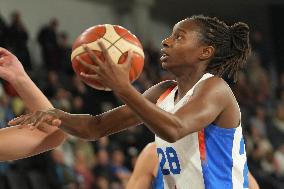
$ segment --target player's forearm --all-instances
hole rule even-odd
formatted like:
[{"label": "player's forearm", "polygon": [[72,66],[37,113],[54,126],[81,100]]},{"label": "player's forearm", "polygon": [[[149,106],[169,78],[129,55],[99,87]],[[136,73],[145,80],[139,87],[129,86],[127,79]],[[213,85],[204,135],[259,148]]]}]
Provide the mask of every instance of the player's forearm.
[{"label": "player's forearm", "polygon": [[147,126],[150,129],[159,136],[165,140],[171,142],[175,142],[179,137],[179,131],[180,131],[182,127],[180,122],[174,115],[163,110],[159,108],[154,104],[149,101],[140,94],[134,87],[130,85],[130,86],[126,88],[122,91],[120,91],[116,93],[126,104],[126,105],[130,107],[132,111],[136,113],[139,117]]},{"label": "player's forearm", "polygon": [[66,132],[75,136],[89,140],[96,140],[102,137],[119,132],[130,127],[137,125],[141,123],[141,121],[129,108],[124,105],[116,108],[110,111],[94,116],[85,114],[85,115],[74,114],[70,114],[59,110],[55,110],[57,116],[61,121],[60,129],[64,130]]},{"label": "player's forearm", "polygon": [[27,74],[26,74],[22,76],[13,81],[12,84],[15,89],[29,110],[34,111],[41,110],[45,110],[53,107],[51,103],[49,101],[45,96],[34,83]]},{"label": "player's forearm", "polygon": [[9,127],[4,129],[0,129],[0,161],[14,160],[27,157],[47,151],[54,148],[62,143],[65,139],[64,133],[59,130],[55,128],[50,127],[46,126],[44,130],[40,130],[36,129],[32,131],[32,130],[26,128],[20,129],[16,127]]},{"label": "player's forearm", "polygon": [[62,130],[74,136],[89,140],[93,138],[96,138],[99,137],[94,135],[97,133],[99,132],[93,133],[91,131],[91,127],[94,127],[95,123],[95,117],[91,115],[85,114],[72,114],[65,112],[61,110],[55,109],[54,111],[56,112],[58,119],[62,120],[61,121],[61,125],[58,127]]}]

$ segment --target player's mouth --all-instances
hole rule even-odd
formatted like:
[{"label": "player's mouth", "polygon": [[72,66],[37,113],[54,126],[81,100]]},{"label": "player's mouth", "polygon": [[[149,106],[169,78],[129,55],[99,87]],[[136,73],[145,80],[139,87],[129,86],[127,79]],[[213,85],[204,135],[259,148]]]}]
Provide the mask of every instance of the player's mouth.
[{"label": "player's mouth", "polygon": [[163,48],[161,51],[162,54],[160,60],[162,62],[166,62],[169,56],[165,51]]}]

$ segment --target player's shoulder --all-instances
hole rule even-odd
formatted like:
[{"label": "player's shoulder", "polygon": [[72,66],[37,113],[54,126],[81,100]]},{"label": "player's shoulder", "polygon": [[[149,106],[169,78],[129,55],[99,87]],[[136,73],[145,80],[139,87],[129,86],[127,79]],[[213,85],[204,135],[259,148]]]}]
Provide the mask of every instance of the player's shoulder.
[{"label": "player's shoulder", "polygon": [[146,146],[144,148],[140,154],[137,160],[137,163],[147,165],[147,169],[152,173],[154,174],[155,172],[155,171],[153,172],[153,171],[158,163],[159,160],[158,159],[156,144],[153,142],[151,143],[150,143]]},{"label": "player's shoulder", "polygon": [[209,78],[204,80],[198,84],[195,88],[193,92],[193,97],[197,97],[198,101],[201,97],[203,99],[207,99],[214,102],[219,103],[221,103],[225,105],[229,103],[227,102],[230,102],[232,98],[231,98],[233,94],[228,84],[221,78],[217,76],[213,76]]},{"label": "player's shoulder", "polygon": [[149,100],[154,103],[156,103],[156,102],[161,95],[168,89],[171,87],[175,86],[176,85],[176,81],[172,80],[167,80],[160,82],[157,84],[151,87],[147,90],[145,91],[143,95]]},{"label": "player's shoulder", "polygon": [[147,145],[145,147],[143,151],[144,154],[148,157],[156,157],[157,155],[157,147],[155,143],[153,142],[152,142]]},{"label": "player's shoulder", "polygon": [[208,93],[212,92],[213,93],[217,92],[221,94],[225,94],[229,92],[231,92],[231,90],[229,86],[226,81],[221,78],[217,76],[213,76],[209,78],[204,80],[198,84],[194,90],[194,92],[203,92]]}]

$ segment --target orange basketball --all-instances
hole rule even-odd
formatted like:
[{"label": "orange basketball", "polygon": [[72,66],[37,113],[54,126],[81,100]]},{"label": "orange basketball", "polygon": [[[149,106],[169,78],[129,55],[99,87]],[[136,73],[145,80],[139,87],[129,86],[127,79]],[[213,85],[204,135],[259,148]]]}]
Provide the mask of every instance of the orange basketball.
[{"label": "orange basketball", "polygon": [[94,64],[88,55],[84,50],[82,46],[84,44],[88,45],[95,54],[102,60],[104,60],[104,57],[100,49],[98,44],[98,40],[102,42],[108,50],[109,54],[113,61],[117,64],[123,64],[126,60],[128,55],[128,51],[131,50],[133,51],[133,56],[131,64],[132,65],[129,74],[129,78],[131,82],[135,81],[140,75],[142,71],[144,64],[144,55],[143,48],[138,38],[134,35],[128,30],[120,26],[116,25],[105,24],[103,25],[97,25],[87,29],[81,34],[77,38],[73,44],[72,49],[71,60],[73,69],[78,76],[88,85],[97,89],[102,90],[110,90],[97,81],[92,81],[82,78],[80,75],[81,72],[90,73],[90,71],[82,66],[76,58],[78,56],[87,63]]}]

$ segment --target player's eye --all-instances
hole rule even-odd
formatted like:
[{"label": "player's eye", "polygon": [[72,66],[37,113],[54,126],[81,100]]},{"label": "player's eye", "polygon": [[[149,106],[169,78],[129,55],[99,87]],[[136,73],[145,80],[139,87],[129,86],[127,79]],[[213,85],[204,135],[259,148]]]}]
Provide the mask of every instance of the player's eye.
[{"label": "player's eye", "polygon": [[177,40],[181,40],[183,38],[182,35],[178,34],[176,35],[175,36],[176,41]]}]

